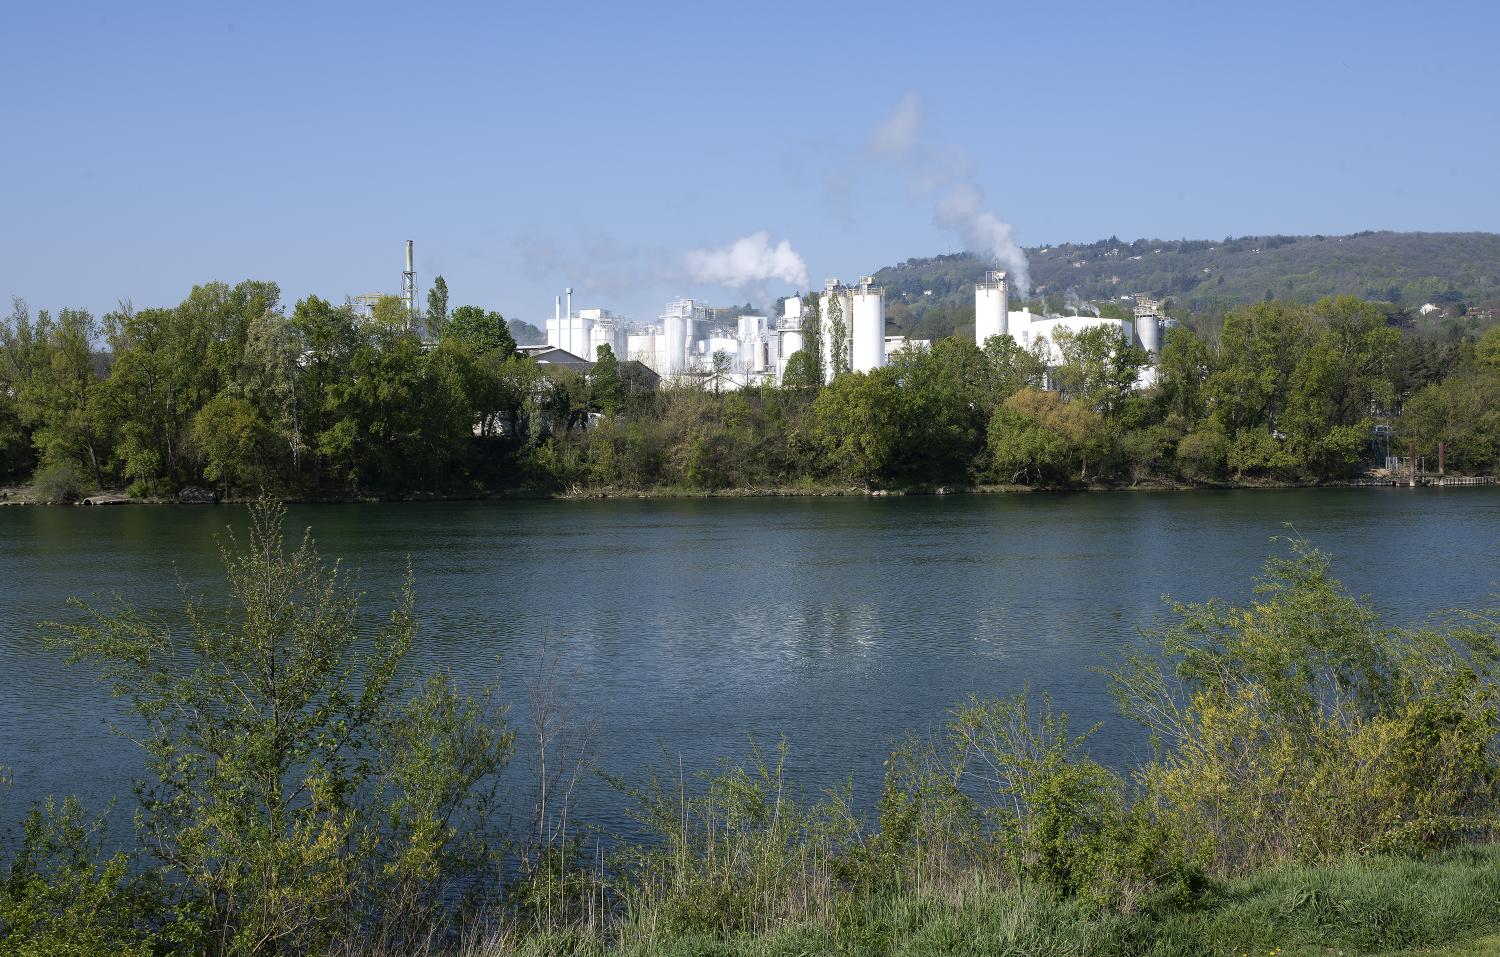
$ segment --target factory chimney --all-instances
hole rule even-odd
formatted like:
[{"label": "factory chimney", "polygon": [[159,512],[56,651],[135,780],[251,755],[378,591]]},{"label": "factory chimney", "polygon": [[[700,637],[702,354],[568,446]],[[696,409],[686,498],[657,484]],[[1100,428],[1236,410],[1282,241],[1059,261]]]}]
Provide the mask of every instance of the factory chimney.
[{"label": "factory chimney", "polygon": [[403,273],[403,288],[402,295],[406,308],[406,325],[409,330],[416,315],[416,284],[414,266],[414,243],[409,238],[406,242],[405,261],[405,269]]}]

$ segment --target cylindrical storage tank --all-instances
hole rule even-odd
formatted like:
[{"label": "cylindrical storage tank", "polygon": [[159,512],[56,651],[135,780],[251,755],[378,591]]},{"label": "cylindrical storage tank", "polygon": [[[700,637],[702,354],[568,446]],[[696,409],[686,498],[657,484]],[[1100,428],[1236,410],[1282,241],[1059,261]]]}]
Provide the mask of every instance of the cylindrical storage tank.
[{"label": "cylindrical storage tank", "polygon": [[1143,348],[1155,356],[1160,354],[1161,336],[1160,320],[1153,315],[1137,316],[1135,323],[1137,335]]},{"label": "cylindrical storage tank", "polygon": [[869,372],[885,365],[885,323],[883,289],[862,284],[852,297],[852,321],[851,325],[852,347],[852,371]]},{"label": "cylindrical storage tank", "polygon": [[[820,318],[821,358],[825,383],[832,381],[840,363],[835,362],[835,351],[841,351],[843,364],[851,364],[850,348],[852,337],[852,303],[848,288],[839,284],[830,286],[820,297]],[[836,302],[843,335],[841,342],[835,342],[833,317]]]},{"label": "cylindrical storage tank", "polygon": [[662,357],[663,369],[660,373],[665,376],[673,376],[682,374],[685,368],[685,350],[686,340],[685,319],[680,316],[668,316],[663,319],[663,331],[665,351]]},{"label": "cylindrical storage tank", "polygon": [[991,337],[1009,334],[1008,292],[1004,272],[990,272],[984,282],[975,285],[975,328],[976,344],[982,348]]},{"label": "cylindrical storage tank", "polygon": [[804,349],[805,341],[803,332],[799,329],[787,329],[780,332],[780,346],[779,353],[783,361],[795,353]]}]

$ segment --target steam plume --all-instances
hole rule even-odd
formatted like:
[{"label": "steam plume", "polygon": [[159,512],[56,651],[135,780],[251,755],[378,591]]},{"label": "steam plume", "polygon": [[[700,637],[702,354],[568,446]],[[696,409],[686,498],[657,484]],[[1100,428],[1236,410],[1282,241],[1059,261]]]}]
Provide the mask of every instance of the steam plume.
[{"label": "steam plume", "polygon": [[895,111],[874,130],[869,142],[869,149],[876,154],[903,156],[910,152],[917,143],[922,117],[920,101],[914,92],[907,92],[899,103]]},{"label": "steam plume", "polygon": [[687,272],[694,281],[738,288],[775,279],[797,287],[807,287],[808,271],[804,260],[792,247],[789,241],[784,239],[773,245],[768,231],[760,231],[738,239],[726,246],[715,249],[689,251],[684,257]]},{"label": "steam plume", "polygon": [[983,207],[983,193],[979,187],[971,183],[964,183],[955,187],[938,204],[934,214],[935,225],[955,232],[970,252],[997,263],[1006,270],[1008,283],[1024,297],[1030,292],[1029,263],[1024,252],[1016,241],[1013,227]]},{"label": "steam plume", "polygon": [[932,147],[922,135],[922,106],[915,93],[908,92],[889,116],[878,125],[870,137],[868,149],[871,154],[894,157],[909,169],[914,190],[923,194],[939,193],[941,197],[934,210],[934,224],[956,234],[969,252],[995,263],[1006,270],[1011,287],[1024,297],[1030,292],[1029,262],[1015,237],[1014,227],[985,207],[983,189],[973,181],[970,163],[960,147]]}]

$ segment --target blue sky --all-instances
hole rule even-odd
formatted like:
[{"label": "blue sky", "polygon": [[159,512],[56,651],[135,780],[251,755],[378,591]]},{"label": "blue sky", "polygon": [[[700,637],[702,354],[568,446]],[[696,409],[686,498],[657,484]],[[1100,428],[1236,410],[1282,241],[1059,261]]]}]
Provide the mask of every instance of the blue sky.
[{"label": "blue sky", "polygon": [[[611,4],[31,3],[6,11],[0,114],[0,295],[25,296],[35,308],[170,305],[202,280],[275,279],[287,299],[399,289],[403,240],[415,239],[420,284],[444,273],[456,304],[471,301],[539,324],[564,286],[575,287],[574,303],[652,319],[666,298],[693,294],[723,305],[788,293],[785,240],[815,285],[826,275],[850,279],[908,257],[962,250],[974,238],[935,211],[959,192],[1026,246],[1111,236],[1221,238],[1229,234],[1500,229],[1500,5],[1485,3]],[[765,231],[768,259],[752,256],[739,287],[712,282],[693,250],[712,251]],[[876,134],[894,120],[895,141]]]}]

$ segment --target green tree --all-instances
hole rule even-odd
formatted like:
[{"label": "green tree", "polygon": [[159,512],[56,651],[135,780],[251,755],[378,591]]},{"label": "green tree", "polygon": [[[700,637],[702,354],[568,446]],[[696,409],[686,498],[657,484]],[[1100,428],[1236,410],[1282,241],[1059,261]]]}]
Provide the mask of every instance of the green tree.
[{"label": "green tree", "polygon": [[407,331],[411,328],[413,317],[411,311],[402,297],[394,295],[382,295],[371,305],[371,321],[392,331]]},{"label": "green tree", "polygon": [[303,413],[299,383],[306,348],[296,326],[278,311],[268,310],[249,324],[239,375],[232,392],[253,404],[266,424],[272,444],[282,449],[293,472],[301,470],[308,443],[304,432]]},{"label": "green tree", "polygon": [[1207,413],[1208,405],[1206,391],[1207,382],[1214,370],[1214,356],[1208,344],[1194,332],[1183,326],[1175,326],[1166,330],[1162,344],[1157,376],[1157,394],[1165,415],[1175,416],[1188,426],[1196,425]]},{"label": "green tree", "polygon": [[988,403],[989,411],[1023,388],[1043,388],[1047,365],[1044,345],[1039,341],[1036,347],[1029,349],[1021,347],[1010,335],[992,336],[984,343],[983,352],[989,364]]},{"label": "green tree", "polygon": [[444,328],[445,338],[462,344],[479,357],[498,350],[502,359],[516,352],[516,344],[503,317],[498,312],[488,312],[476,306],[461,306],[454,309]]},{"label": "green tree", "polygon": [[889,476],[900,452],[903,436],[900,414],[901,399],[898,372],[887,366],[867,373],[852,373],[838,377],[820,391],[813,405],[815,437],[824,454],[835,467],[871,488]]},{"label": "green tree", "polygon": [[43,312],[35,327],[37,349],[31,376],[18,389],[18,407],[32,431],[32,440],[43,466],[67,462],[85,472],[97,487],[105,484],[105,466],[108,453],[106,427],[101,420],[101,388],[95,370],[93,345],[102,330],[87,310],[63,309],[54,321]]},{"label": "green tree", "polygon": [[851,367],[849,324],[850,317],[844,315],[841,297],[837,295],[829,295],[828,301],[827,332],[830,341],[823,344],[829,368],[824,370],[826,376],[836,377],[849,372]]},{"label": "green tree", "polygon": [[711,365],[709,375],[709,381],[713,392],[717,395],[722,394],[726,383],[730,380],[732,369],[732,362],[728,354],[723,350],[716,350],[711,357]]},{"label": "green tree", "polygon": [[267,459],[269,448],[273,441],[271,431],[256,407],[248,401],[225,393],[215,397],[200,409],[195,417],[192,432],[193,439],[204,460],[203,475],[210,482],[219,484],[225,495],[243,491],[264,491],[269,475]]},{"label": "green tree", "polygon": [[55,626],[50,634],[75,660],[94,664],[144,725],[130,735],[144,748],[149,778],[139,790],[138,827],[173,901],[168,929],[181,949],[212,955],[313,954],[365,931],[380,936],[430,932],[423,924],[449,911],[448,880],[471,881],[478,890],[492,887],[499,863],[485,827],[495,780],[514,748],[500,711],[484,699],[463,699],[443,672],[416,683],[402,666],[416,632],[410,581],[398,597],[385,627],[364,629],[357,596],[342,571],[321,562],[309,537],[290,552],[283,542],[281,509],[252,509],[249,534],[242,547],[232,536],[224,558],[230,604],[219,610],[185,599],[186,631],[128,608],[88,611],[84,623]]},{"label": "green tree", "polygon": [[794,353],[788,358],[781,377],[781,383],[784,388],[799,390],[807,390],[816,389],[823,384],[817,356],[806,347]]},{"label": "green tree", "polygon": [[1425,386],[1405,402],[1399,424],[1400,447],[1404,450],[1408,443],[1415,444],[1418,453],[1433,458],[1437,455],[1439,442],[1444,445],[1447,467],[1459,473],[1492,474],[1500,469],[1500,375],[1484,367],[1475,367],[1454,374],[1441,382]]},{"label": "green tree", "polygon": [[1059,393],[1026,388],[1011,396],[996,411],[989,425],[988,442],[997,472],[1010,481],[1031,484],[1055,484],[1088,479],[1091,462],[1096,465],[1102,456],[1101,437],[1104,426],[1102,418],[1082,402],[1065,400]]},{"label": "green tree", "polygon": [[437,275],[427,297],[427,309],[425,319],[425,332],[427,338],[441,340],[448,317],[448,288],[443,275]]},{"label": "green tree", "polygon": [[607,415],[614,415],[621,409],[624,396],[619,364],[611,346],[607,344],[600,344],[596,351],[596,362],[589,375],[589,383],[592,406]]},{"label": "green tree", "polygon": [[802,297],[801,324],[803,339],[803,351],[808,353],[816,380],[816,385],[821,385],[827,378],[824,367],[825,350],[822,339],[821,304],[819,296],[810,292]]},{"label": "green tree", "polygon": [[1079,399],[1089,408],[1106,417],[1116,416],[1122,411],[1135,386],[1140,373],[1151,361],[1145,350],[1131,342],[1124,341],[1116,328],[1108,326],[1092,326],[1074,333],[1064,330],[1057,334],[1057,343],[1063,362],[1053,373],[1060,389],[1066,397]]}]

